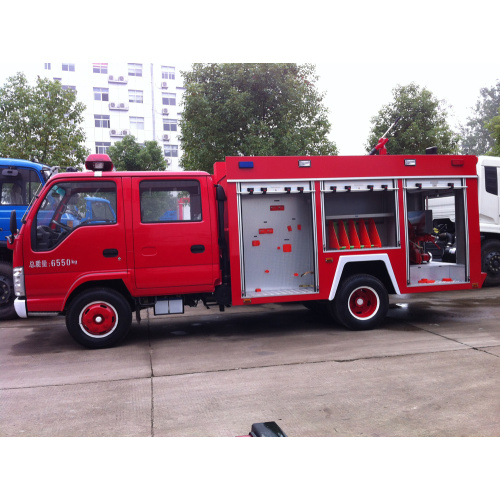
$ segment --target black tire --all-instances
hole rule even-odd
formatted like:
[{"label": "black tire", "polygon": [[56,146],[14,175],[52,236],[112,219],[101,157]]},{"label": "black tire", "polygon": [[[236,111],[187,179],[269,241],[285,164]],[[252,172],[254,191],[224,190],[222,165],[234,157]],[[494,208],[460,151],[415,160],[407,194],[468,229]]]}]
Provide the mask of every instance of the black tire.
[{"label": "black tire", "polygon": [[495,286],[500,285],[500,240],[490,239],[492,240],[485,240],[482,245],[481,252],[481,267],[482,271],[488,273],[484,284],[486,286]]},{"label": "black tire", "polygon": [[337,290],[335,298],[330,304],[332,316],[348,329],[355,330],[370,330],[379,326],[383,321],[387,313],[389,304],[388,292],[382,283],[376,278],[370,275],[359,274],[350,277],[343,281]]},{"label": "black tire", "polygon": [[124,296],[115,290],[103,288],[95,288],[84,291],[73,299],[68,308],[66,316],[66,325],[69,332],[75,341],[88,348],[103,348],[112,347],[124,339],[128,332],[131,324],[132,316],[131,308]]},{"label": "black tire", "polygon": [[14,304],[15,295],[14,297],[13,276],[13,270],[12,265],[7,262],[0,262],[0,320],[14,319],[18,317],[15,311]]}]

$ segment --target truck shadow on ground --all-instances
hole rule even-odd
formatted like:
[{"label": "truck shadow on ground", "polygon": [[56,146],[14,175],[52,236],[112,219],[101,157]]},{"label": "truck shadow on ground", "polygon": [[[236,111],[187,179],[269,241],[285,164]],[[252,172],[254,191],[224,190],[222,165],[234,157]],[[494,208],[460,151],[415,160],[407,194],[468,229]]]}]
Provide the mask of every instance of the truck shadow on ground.
[{"label": "truck shadow on ground", "polygon": [[[241,338],[256,337],[264,339],[290,335],[304,335],[318,333],[333,335],[342,335],[347,332],[355,334],[336,322],[328,314],[319,314],[300,306],[294,309],[290,309],[279,311],[279,306],[274,310],[267,312],[236,314],[229,315],[224,313],[189,318],[183,317],[165,319],[156,319],[150,322],[147,328],[147,334],[151,341],[168,341],[175,338],[184,337],[208,337],[212,340],[236,341]],[[381,328],[392,330],[400,330],[415,329],[411,325],[425,322],[430,324],[441,323],[447,321],[455,322],[460,313],[453,311],[443,311],[435,307],[430,303],[423,303],[416,306],[406,307],[392,306]],[[128,337],[127,342],[134,342],[139,340],[145,333],[142,326]]]},{"label": "truck shadow on ground", "polygon": [[31,356],[39,354],[59,353],[84,350],[84,348],[75,342],[70,336],[65,327],[64,319],[56,323],[53,320],[45,323],[44,318],[40,318],[38,326],[31,327],[21,334],[22,340],[12,346],[9,354],[15,356]]},{"label": "truck shadow on ground", "polygon": [[[315,313],[300,305],[283,307],[276,305],[267,310],[232,313],[215,313],[184,316],[185,315],[145,319],[139,324],[133,321],[130,332],[126,339],[116,347],[142,344],[149,341],[162,341],[166,342],[183,337],[208,337],[212,340],[232,342],[242,338],[254,337],[263,339],[292,335],[304,335],[318,333],[333,335],[345,334],[348,330],[338,324],[328,315]],[[381,328],[398,331],[416,328],[423,324],[445,324],[449,326],[466,318],[468,322],[474,321],[474,317],[482,317],[486,314],[491,315],[494,302],[487,300],[482,303],[463,300],[436,304],[430,300],[421,300],[414,303],[392,304]],[[66,329],[64,318],[37,318],[37,325],[30,324],[29,328],[23,329],[20,334],[21,340],[11,347],[9,354],[15,356],[30,356],[42,354],[88,351],[72,339]],[[20,328],[23,320],[11,322],[14,327]]]}]

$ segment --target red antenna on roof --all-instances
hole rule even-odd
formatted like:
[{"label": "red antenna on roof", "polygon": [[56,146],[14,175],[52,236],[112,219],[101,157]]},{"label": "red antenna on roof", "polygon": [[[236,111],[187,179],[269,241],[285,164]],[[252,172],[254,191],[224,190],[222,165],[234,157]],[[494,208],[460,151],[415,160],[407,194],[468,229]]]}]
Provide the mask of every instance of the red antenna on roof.
[{"label": "red antenna on roof", "polygon": [[379,155],[386,155],[387,153],[386,145],[389,140],[389,139],[385,137],[392,128],[397,124],[401,117],[398,117],[396,120],[389,128],[379,140],[376,146],[370,151],[369,155],[375,155],[377,151],[379,151]]}]

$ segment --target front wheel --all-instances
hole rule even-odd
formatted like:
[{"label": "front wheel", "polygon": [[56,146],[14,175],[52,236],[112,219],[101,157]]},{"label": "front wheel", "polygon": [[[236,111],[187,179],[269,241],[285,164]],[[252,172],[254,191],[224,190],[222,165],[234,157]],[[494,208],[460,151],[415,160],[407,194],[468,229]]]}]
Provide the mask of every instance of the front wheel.
[{"label": "front wheel", "polygon": [[13,285],[13,268],[8,262],[0,262],[0,319],[3,320],[13,319],[18,317],[15,311],[14,304],[14,298],[15,300]]},{"label": "front wheel", "polygon": [[488,273],[485,282],[485,286],[493,286],[500,285],[500,241],[492,239],[490,240],[485,240],[482,245],[481,254],[482,271]]},{"label": "front wheel", "polygon": [[66,326],[73,339],[82,345],[89,348],[103,348],[110,347],[124,339],[128,332],[131,324],[131,307],[122,294],[111,289],[95,288],[85,291],[73,299],[69,306],[66,316]]},{"label": "front wheel", "polygon": [[370,275],[359,274],[347,278],[340,286],[333,301],[330,305],[332,315],[346,327],[352,330],[369,330],[378,327],[384,319],[387,313],[389,304],[389,300],[387,291],[383,284],[376,278]]}]

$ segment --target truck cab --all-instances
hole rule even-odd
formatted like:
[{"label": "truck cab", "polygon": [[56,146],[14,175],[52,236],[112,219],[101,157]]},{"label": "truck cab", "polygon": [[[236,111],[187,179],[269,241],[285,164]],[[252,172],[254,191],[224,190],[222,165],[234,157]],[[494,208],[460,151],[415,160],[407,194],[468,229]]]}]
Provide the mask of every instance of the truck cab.
[{"label": "truck cab", "polygon": [[477,166],[477,171],[479,179],[479,203],[480,229],[482,241],[481,245],[482,249],[481,258],[483,271],[488,274],[486,282],[487,285],[500,285],[500,199],[499,195],[500,187],[500,158],[487,156],[479,156]]},{"label": "truck cab", "polygon": [[[130,311],[154,305],[158,311],[177,307],[176,297],[183,295],[199,297],[213,292],[220,279],[215,196],[211,176],[203,172],[106,172],[102,176],[88,172],[79,174],[57,174],[51,178],[42,194],[30,210],[30,215],[15,239],[16,255],[15,268],[23,267],[23,280],[26,292],[21,300],[16,300],[16,310],[20,316],[65,313],[69,321],[81,322],[81,318],[74,319],[79,298],[91,295],[99,313],[104,313],[104,323],[109,324],[123,301]],[[99,332],[101,323],[88,319],[89,334],[103,339]],[[107,297],[101,297],[99,290],[109,290]]]}]

